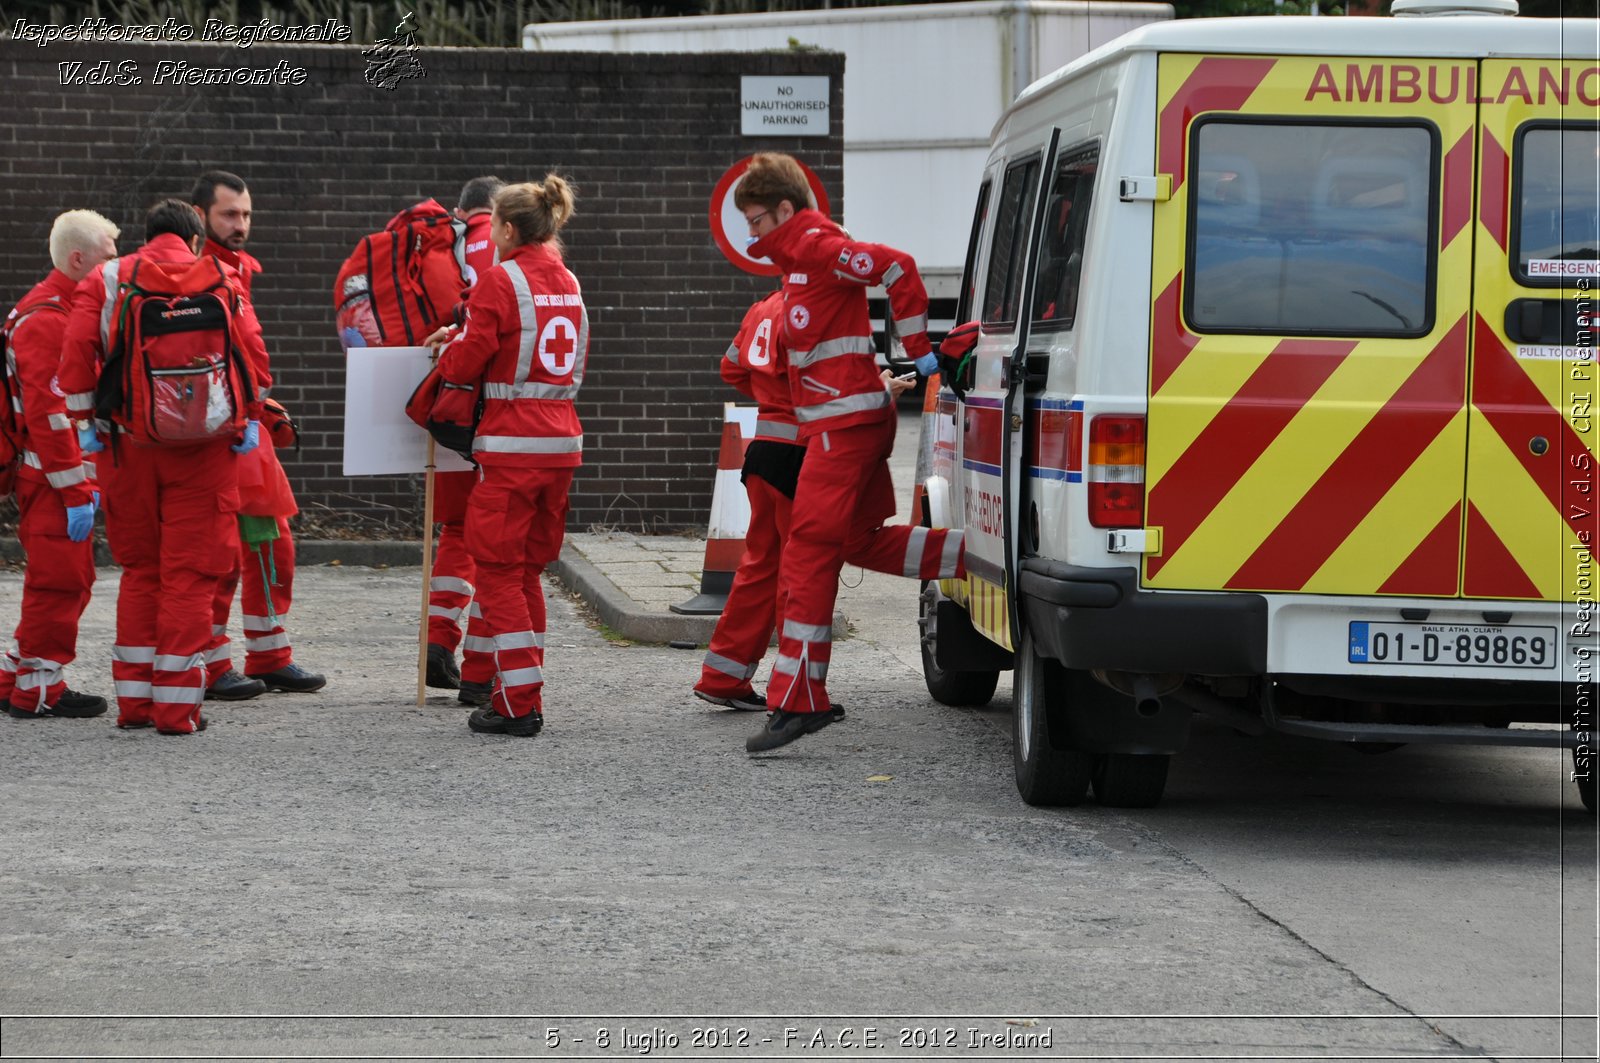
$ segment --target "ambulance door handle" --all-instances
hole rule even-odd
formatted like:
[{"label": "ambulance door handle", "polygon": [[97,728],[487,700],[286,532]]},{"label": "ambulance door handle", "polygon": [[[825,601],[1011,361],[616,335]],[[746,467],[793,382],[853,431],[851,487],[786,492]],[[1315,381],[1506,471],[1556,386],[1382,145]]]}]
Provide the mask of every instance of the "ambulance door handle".
[{"label": "ambulance door handle", "polygon": [[1516,343],[1529,344],[1573,346],[1577,344],[1579,328],[1578,300],[1568,304],[1565,300],[1524,298],[1514,300],[1507,306],[1504,323],[1506,335]]}]

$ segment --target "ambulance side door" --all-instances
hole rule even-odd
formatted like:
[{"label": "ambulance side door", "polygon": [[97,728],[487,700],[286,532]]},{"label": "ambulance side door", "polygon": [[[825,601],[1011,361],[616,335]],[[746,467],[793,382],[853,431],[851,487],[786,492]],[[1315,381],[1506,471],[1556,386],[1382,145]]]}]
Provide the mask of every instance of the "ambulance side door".
[{"label": "ambulance side door", "polygon": [[976,630],[1000,645],[1011,649],[1011,626],[1006,591],[1008,556],[1005,476],[1010,438],[1005,421],[1010,394],[1009,383],[1023,319],[1031,237],[1037,218],[1041,175],[1046,171],[1043,145],[1008,160],[993,197],[986,258],[981,265],[975,308],[982,330],[975,352],[971,383],[961,410],[960,494],[966,531],[967,607]]}]

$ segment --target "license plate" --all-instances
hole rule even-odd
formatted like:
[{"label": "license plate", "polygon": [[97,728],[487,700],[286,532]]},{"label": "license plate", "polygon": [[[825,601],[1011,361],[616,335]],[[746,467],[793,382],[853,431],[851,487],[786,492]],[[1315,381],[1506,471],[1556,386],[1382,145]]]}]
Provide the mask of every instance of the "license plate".
[{"label": "license plate", "polygon": [[1555,669],[1557,654],[1557,631],[1554,627],[1360,622],[1349,623],[1348,661],[1354,664]]}]

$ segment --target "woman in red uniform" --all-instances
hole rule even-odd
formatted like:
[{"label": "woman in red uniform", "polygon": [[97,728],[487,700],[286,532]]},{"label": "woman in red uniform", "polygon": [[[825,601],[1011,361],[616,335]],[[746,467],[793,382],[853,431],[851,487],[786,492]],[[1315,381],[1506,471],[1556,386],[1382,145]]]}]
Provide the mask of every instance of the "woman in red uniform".
[{"label": "woman in red uniform", "polygon": [[473,446],[480,476],[469,498],[463,538],[478,570],[477,602],[492,641],[496,673],[490,704],[476,709],[468,719],[473,731],[528,737],[542,729],[542,672],[546,611],[540,573],[560,554],[571,479],[581,461],[582,429],[573,404],[584,374],[589,328],[577,280],[563,263],[558,233],[573,213],[573,191],[561,177],[550,173],[543,182],[507,186],[495,195],[491,234],[501,260],[480,277],[467,302],[464,325],[445,328],[429,339],[438,348],[443,376],[454,383],[484,382],[485,407]]}]

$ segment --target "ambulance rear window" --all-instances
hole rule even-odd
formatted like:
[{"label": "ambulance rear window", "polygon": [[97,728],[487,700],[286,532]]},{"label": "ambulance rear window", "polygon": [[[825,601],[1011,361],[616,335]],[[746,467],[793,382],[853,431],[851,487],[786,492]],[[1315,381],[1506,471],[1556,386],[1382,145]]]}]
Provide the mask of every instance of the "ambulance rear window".
[{"label": "ambulance rear window", "polygon": [[1530,286],[1570,286],[1580,277],[1593,278],[1600,274],[1600,132],[1594,125],[1568,126],[1543,123],[1525,126],[1518,137],[1513,184],[1515,203],[1512,259],[1518,280]]},{"label": "ambulance rear window", "polygon": [[1286,335],[1413,336],[1429,333],[1433,321],[1434,225],[1438,159],[1436,131],[1425,123],[1390,122],[1366,124],[1212,119],[1195,122],[1189,169],[1190,230],[1185,315],[1194,331]]}]

